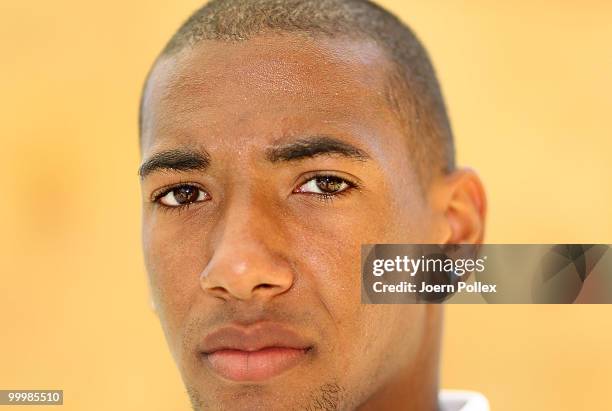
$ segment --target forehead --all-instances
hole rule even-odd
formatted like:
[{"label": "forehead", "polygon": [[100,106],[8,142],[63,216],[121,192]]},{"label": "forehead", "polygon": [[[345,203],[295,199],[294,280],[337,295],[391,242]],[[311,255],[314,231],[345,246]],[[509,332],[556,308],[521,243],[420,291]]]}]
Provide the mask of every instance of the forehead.
[{"label": "forehead", "polygon": [[264,35],[243,42],[202,41],[192,48],[188,47],[175,55],[161,58],[152,71],[143,99],[142,145],[144,152],[157,148],[183,143],[187,144],[205,137],[207,146],[231,140],[234,145],[257,140],[270,142],[294,133],[304,133],[325,125],[331,127],[359,129],[382,133],[397,121],[386,100],[388,60],[383,50],[372,42],[345,38],[317,39],[293,35]]}]

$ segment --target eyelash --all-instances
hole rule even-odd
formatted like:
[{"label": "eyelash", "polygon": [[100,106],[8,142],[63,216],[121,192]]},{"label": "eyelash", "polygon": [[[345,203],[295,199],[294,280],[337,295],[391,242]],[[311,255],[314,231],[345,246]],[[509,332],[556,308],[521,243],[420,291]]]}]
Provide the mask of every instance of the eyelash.
[{"label": "eyelash", "polygon": [[[347,184],[348,187],[336,193],[325,193],[299,192],[294,189],[292,193],[314,196],[319,200],[327,204],[332,202],[336,198],[343,196],[356,189],[360,189],[360,185],[356,182],[340,176],[330,173],[319,173],[309,175],[296,187],[300,188],[312,180],[327,178],[331,177],[337,179],[341,182]],[[162,188],[152,194],[151,201],[162,210],[172,212],[182,212],[186,211],[197,202],[192,202],[176,206],[170,206],[163,204],[160,200],[172,191],[182,187],[191,187],[206,192],[201,186],[188,182],[183,182]]]},{"label": "eyelash", "polygon": [[151,202],[161,210],[167,212],[176,212],[180,213],[186,211],[193,205],[198,202],[192,202],[177,206],[170,206],[163,204],[160,200],[165,196],[174,190],[183,187],[191,187],[206,193],[206,191],[200,186],[194,183],[190,182],[179,182],[179,183],[164,187],[161,188],[152,194],[151,198]]},{"label": "eyelash", "polygon": [[293,193],[306,195],[311,196],[315,196],[319,200],[327,204],[332,202],[337,198],[349,194],[350,191],[360,189],[360,185],[356,182],[341,176],[335,175],[337,174],[326,172],[328,173],[317,173],[308,175],[298,184],[298,188],[303,186],[310,181],[320,179],[327,178],[331,177],[337,179],[341,182],[347,184],[348,187],[339,192],[333,193],[323,193],[301,192],[294,190]]}]

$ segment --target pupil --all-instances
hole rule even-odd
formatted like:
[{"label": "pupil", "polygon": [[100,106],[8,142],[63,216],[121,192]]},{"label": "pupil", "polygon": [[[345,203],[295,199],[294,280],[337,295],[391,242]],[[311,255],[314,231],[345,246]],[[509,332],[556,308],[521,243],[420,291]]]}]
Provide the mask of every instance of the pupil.
[{"label": "pupil", "polygon": [[182,186],[184,187],[179,187],[175,189],[173,193],[178,204],[183,204],[190,203],[196,201],[198,196],[198,190],[194,187],[186,186]]},{"label": "pupil", "polygon": [[330,177],[322,177],[317,179],[317,185],[321,191],[328,192],[335,192],[340,190],[342,186],[342,180],[336,177],[328,176]]}]

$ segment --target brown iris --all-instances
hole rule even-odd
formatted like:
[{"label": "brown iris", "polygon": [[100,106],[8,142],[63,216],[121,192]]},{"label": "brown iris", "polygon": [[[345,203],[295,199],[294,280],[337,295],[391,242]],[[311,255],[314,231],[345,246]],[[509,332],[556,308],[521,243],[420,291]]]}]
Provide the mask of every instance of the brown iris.
[{"label": "brown iris", "polygon": [[196,202],[198,199],[200,190],[196,187],[192,186],[181,186],[172,190],[173,195],[175,199],[178,204],[186,204]]},{"label": "brown iris", "polygon": [[334,193],[340,191],[343,187],[344,180],[337,177],[331,176],[320,177],[316,178],[316,183],[318,188],[322,191],[326,193]]}]

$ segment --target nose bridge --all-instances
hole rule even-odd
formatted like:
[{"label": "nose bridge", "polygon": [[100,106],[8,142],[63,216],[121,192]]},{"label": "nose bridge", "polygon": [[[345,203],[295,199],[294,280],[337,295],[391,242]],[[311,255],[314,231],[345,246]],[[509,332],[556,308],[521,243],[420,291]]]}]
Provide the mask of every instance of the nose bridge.
[{"label": "nose bridge", "polygon": [[220,249],[224,247],[251,249],[261,248],[270,249],[274,248],[273,243],[277,240],[276,236],[270,234],[274,233],[278,234],[278,230],[274,230],[278,223],[272,218],[273,212],[270,202],[255,193],[241,193],[240,195],[236,195],[229,199],[222,221],[220,233],[216,246]]},{"label": "nose bridge", "polygon": [[293,283],[294,279],[291,265],[280,247],[284,243],[280,237],[282,231],[272,214],[273,210],[269,203],[259,196],[244,193],[229,200],[216,234],[216,239],[210,244],[212,257],[200,275],[201,287],[205,292],[220,298],[246,300],[254,298],[271,298],[288,290]]}]

